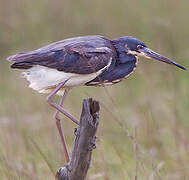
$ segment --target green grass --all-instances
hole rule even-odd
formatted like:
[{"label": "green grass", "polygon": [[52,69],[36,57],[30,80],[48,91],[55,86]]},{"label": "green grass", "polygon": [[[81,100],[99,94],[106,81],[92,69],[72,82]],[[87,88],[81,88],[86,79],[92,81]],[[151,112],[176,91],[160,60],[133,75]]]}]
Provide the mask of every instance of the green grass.
[{"label": "green grass", "polygon": [[[9,68],[9,63],[4,61],[6,57],[20,51],[24,51],[34,49],[51,42],[73,36],[93,34],[100,34],[113,38],[126,35],[136,36],[147,43],[149,47],[167,56],[171,57],[181,64],[188,66],[188,41],[189,33],[188,10],[189,2],[185,0],[177,2],[169,0],[149,1],[125,1],[121,0],[115,1],[61,1],[22,1],[6,1],[0,0],[0,45],[0,175],[0,180],[49,180],[54,178],[54,174],[59,167],[64,165],[65,161],[60,140],[53,117],[54,110],[46,103],[45,95],[41,95],[27,87],[28,83],[20,77],[20,73]],[[78,118],[80,115],[82,99],[88,97],[93,97],[101,102],[100,124],[98,132],[97,148],[93,151],[92,163],[88,175],[88,179],[109,180],[115,179],[126,180],[181,180],[188,179],[189,175],[189,94],[188,71],[185,72],[168,65],[144,59],[140,59],[136,72],[126,80],[116,85],[104,88],[80,87],[72,90],[68,97],[65,105],[66,109]],[[62,122],[69,148],[71,153],[74,137],[73,132],[75,127],[73,123],[62,116]],[[46,161],[43,156],[47,157]]]}]

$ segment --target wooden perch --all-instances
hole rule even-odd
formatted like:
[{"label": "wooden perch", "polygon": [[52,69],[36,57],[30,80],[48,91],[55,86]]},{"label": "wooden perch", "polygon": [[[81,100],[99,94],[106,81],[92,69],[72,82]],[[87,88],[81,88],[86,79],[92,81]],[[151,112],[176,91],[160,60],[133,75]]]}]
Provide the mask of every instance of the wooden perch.
[{"label": "wooden perch", "polygon": [[95,135],[98,127],[99,121],[99,112],[100,108],[99,103],[91,98],[83,100],[83,106],[81,115],[80,120],[80,124],[78,128],[75,131],[76,138],[75,138],[73,150],[71,159],[69,163],[63,167],[61,167],[58,171],[56,175],[56,179],[59,180],[84,180],[86,177],[91,161],[92,151],[96,146],[96,137]]}]

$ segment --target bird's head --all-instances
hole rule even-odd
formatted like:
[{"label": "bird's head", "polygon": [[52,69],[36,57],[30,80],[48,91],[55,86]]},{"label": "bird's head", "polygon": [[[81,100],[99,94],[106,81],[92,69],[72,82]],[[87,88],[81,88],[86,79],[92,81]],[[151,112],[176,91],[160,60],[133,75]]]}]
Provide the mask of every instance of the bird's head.
[{"label": "bird's head", "polygon": [[124,37],[119,39],[122,45],[124,45],[124,49],[125,47],[126,49],[127,54],[131,54],[135,56],[141,56],[145,57],[149,59],[153,59],[164,62],[165,63],[174,65],[184,70],[187,70],[184,67],[169,59],[168,58],[161,55],[155,52],[149,48],[141,41],[135,38],[131,37]]}]

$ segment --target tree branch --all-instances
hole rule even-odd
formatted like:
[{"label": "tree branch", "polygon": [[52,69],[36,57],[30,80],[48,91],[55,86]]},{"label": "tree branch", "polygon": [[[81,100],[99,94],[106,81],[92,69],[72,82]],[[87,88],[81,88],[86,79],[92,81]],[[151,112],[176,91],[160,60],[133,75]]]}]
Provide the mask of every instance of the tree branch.
[{"label": "tree branch", "polygon": [[91,98],[83,100],[83,106],[81,115],[80,120],[80,124],[78,128],[75,131],[76,139],[75,137],[74,145],[70,162],[66,165],[58,170],[56,177],[57,180],[84,180],[86,177],[89,166],[91,162],[92,150],[97,147],[96,146],[96,137],[95,135],[98,127],[99,121],[99,112],[100,108],[99,103]]}]

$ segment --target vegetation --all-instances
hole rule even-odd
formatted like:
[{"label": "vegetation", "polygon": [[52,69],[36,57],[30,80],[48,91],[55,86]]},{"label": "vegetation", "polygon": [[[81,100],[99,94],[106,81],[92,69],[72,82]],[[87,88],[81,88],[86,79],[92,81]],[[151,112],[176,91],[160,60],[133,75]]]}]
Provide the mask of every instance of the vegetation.
[{"label": "vegetation", "polygon": [[[27,82],[20,77],[20,72],[9,69],[9,63],[5,61],[6,57],[21,51],[26,51],[38,48],[49,43],[66,38],[83,35],[94,34],[104,35],[110,38],[129,35],[136,37],[142,40],[151,48],[162,54],[172,58],[178,62],[189,67],[188,62],[189,51],[188,47],[189,27],[188,1],[160,0],[156,1],[146,0],[141,1],[117,0],[102,1],[72,0],[57,1],[45,0],[32,1],[18,0],[11,1],[0,0],[0,180],[15,180],[19,179],[26,180],[50,180],[54,178],[53,174],[65,162],[60,139],[56,128],[55,121],[52,116],[54,111],[46,102],[45,95],[41,95],[27,87]],[[93,159],[91,168],[88,175],[88,179],[108,180],[116,179],[131,180],[135,179],[142,180],[183,180],[189,178],[189,85],[188,81],[189,73],[159,62],[145,59],[140,59],[137,70],[128,79],[116,85],[104,88],[82,87],[73,89],[68,97],[65,105],[66,109],[77,117],[80,116],[82,98],[91,97],[101,101],[101,116],[98,137],[97,149],[93,152]],[[72,148],[74,125],[71,121],[62,116],[62,122],[70,152]],[[41,153],[46,157],[46,162]]]}]

